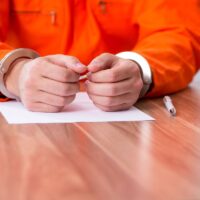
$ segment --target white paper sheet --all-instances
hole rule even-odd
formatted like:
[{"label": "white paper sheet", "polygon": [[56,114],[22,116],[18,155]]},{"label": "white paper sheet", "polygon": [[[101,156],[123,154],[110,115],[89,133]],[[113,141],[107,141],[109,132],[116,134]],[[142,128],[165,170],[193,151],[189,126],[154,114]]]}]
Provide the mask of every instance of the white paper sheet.
[{"label": "white paper sheet", "polygon": [[102,111],[95,106],[93,104],[86,93],[78,93],[74,102],[66,107],[62,112],[56,113],[47,113],[31,112],[26,109],[20,102],[12,101],[0,103],[0,110],[7,121],[11,124],[16,124],[39,123],[63,123],[84,122],[101,122],[124,121],[135,121],[154,120],[153,118],[134,107],[129,110],[125,111],[115,112],[106,112]]}]

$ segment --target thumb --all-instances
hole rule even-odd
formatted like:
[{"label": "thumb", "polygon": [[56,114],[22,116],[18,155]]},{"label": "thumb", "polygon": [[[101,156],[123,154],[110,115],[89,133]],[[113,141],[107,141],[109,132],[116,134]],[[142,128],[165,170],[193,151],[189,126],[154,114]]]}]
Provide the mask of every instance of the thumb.
[{"label": "thumb", "polygon": [[87,67],[79,61],[79,59],[75,58],[77,57],[63,55],[62,54],[56,55],[46,56],[46,57],[49,61],[57,65],[69,68],[75,72],[80,74],[85,72],[87,71]]},{"label": "thumb", "polygon": [[88,66],[88,71],[95,73],[96,72],[103,70],[112,68],[117,61],[118,59],[119,58],[114,55],[109,53],[105,53],[93,59],[89,65]]}]

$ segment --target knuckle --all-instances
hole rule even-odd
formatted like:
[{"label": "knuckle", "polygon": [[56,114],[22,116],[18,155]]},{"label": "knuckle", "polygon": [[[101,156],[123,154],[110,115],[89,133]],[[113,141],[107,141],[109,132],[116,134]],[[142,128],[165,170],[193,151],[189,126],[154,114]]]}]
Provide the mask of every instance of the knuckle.
[{"label": "knuckle", "polygon": [[63,106],[58,106],[60,107],[56,106],[50,106],[46,104],[44,104],[44,105],[40,107],[38,105],[37,111],[42,112],[51,113],[55,113],[60,112],[63,108]]},{"label": "knuckle", "polygon": [[67,104],[69,104],[73,102],[75,98],[76,95],[71,95],[73,96],[68,97],[67,102]]},{"label": "knuckle", "polygon": [[67,80],[66,81],[70,79],[71,76],[70,75],[68,71],[66,71],[66,72],[61,74],[63,80]]},{"label": "knuckle", "polygon": [[40,112],[53,113],[59,112],[64,108],[62,107],[50,106],[46,105],[46,106],[36,108],[38,109],[36,110]]},{"label": "knuckle", "polygon": [[132,104],[128,104],[130,105],[126,105],[120,110],[128,110],[134,105]]},{"label": "knuckle", "polygon": [[131,60],[127,59],[125,59],[124,62],[126,65],[134,66],[135,64],[135,62]]},{"label": "knuckle", "polygon": [[37,72],[39,71],[43,68],[40,67],[47,64],[47,60],[46,59],[42,57],[38,57],[38,58],[33,59],[29,67],[29,69],[30,73],[35,74],[39,73]]},{"label": "knuckle", "polygon": [[116,86],[112,85],[111,84],[109,91],[110,95],[112,96],[116,96],[116,95],[118,92],[118,90]]},{"label": "knuckle", "polygon": [[121,60],[118,65],[121,67],[126,67],[129,71],[131,74],[137,74],[135,75],[140,74],[140,68],[134,61],[126,59],[119,59]]},{"label": "knuckle", "polygon": [[39,58],[35,58],[33,61],[33,63],[37,65],[42,63],[47,61],[46,60],[44,57],[37,57]]},{"label": "knuckle", "polygon": [[137,75],[141,76],[141,72],[140,68],[136,63],[132,68],[132,72],[133,74],[137,74]]},{"label": "knuckle", "polygon": [[111,107],[105,106],[107,107],[103,107],[102,110],[106,112],[109,112],[114,111]]},{"label": "knuckle", "polygon": [[111,111],[111,107],[107,106],[105,106],[98,104],[94,102],[93,102],[95,106],[102,110],[106,112],[110,112]]},{"label": "knuckle", "polygon": [[106,106],[100,106],[98,103],[97,105],[94,101],[94,105],[98,107],[100,109],[106,112],[108,111],[108,107]]},{"label": "knuckle", "polygon": [[141,90],[143,88],[144,84],[142,80],[143,79],[139,79],[135,84],[135,87],[139,89],[137,90]]},{"label": "knuckle", "polygon": [[124,60],[123,62],[123,66],[127,67],[129,69],[130,67],[130,72],[134,73],[137,72],[138,72],[139,68],[140,67],[136,67],[136,63],[135,65],[134,61],[128,60]]},{"label": "knuckle", "polygon": [[113,105],[114,101],[114,98],[112,97],[107,97],[106,101],[106,105],[109,106]]},{"label": "knuckle", "polygon": [[63,107],[54,107],[46,109],[45,113],[46,112],[50,112],[54,113],[62,111]]},{"label": "knuckle", "polygon": [[112,82],[116,81],[119,75],[118,74],[115,70],[111,69],[110,72],[110,79]]},{"label": "knuckle", "polygon": [[65,73],[62,74],[63,78],[63,80],[67,81],[72,80],[76,81],[74,80],[78,81],[79,78],[79,74],[75,73],[76,72],[70,71],[68,68]]},{"label": "knuckle", "polygon": [[57,99],[59,105],[62,106],[64,106],[66,103],[66,98],[64,97],[60,97],[58,101]]},{"label": "knuckle", "polygon": [[37,58],[36,58],[33,63],[33,69],[38,70],[40,70],[44,68],[44,66],[47,66],[48,65],[48,61],[47,58],[41,57]]},{"label": "knuckle", "polygon": [[79,89],[79,85],[77,84],[73,85],[69,84],[65,84],[61,89],[61,94],[65,96],[76,93],[76,91],[77,93]]},{"label": "knuckle", "polygon": [[48,63],[49,62],[45,59],[42,59],[40,63],[39,62],[38,67],[47,65]]},{"label": "knuckle", "polygon": [[129,65],[133,62],[132,61],[127,59],[121,58],[119,58],[119,64],[124,66],[125,65]]},{"label": "knuckle", "polygon": [[70,88],[69,84],[66,84],[60,88],[60,91],[61,95],[65,96],[69,93],[70,89]]}]

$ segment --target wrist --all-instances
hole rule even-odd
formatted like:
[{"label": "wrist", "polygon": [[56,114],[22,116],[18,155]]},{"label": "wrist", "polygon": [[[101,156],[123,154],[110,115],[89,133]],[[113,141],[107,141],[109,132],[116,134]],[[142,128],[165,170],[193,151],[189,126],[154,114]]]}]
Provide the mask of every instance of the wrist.
[{"label": "wrist", "polygon": [[140,93],[140,98],[144,97],[148,92],[151,87],[152,83],[152,74],[150,66],[148,62],[144,57],[137,53],[133,52],[122,52],[117,54],[118,57],[131,60],[135,62],[139,68],[141,73],[141,75],[143,82],[143,87]]},{"label": "wrist", "polygon": [[[0,90],[1,94],[2,94],[6,97],[14,99],[18,99],[18,96],[16,96],[8,91],[5,84],[5,79],[7,75],[11,70],[12,72],[12,67],[14,67],[13,63],[17,60],[21,58],[26,59],[33,59],[39,57],[39,54],[33,50],[24,48],[18,48],[20,49],[16,49],[10,52],[4,56],[2,60],[0,60]],[[13,92],[17,92],[16,90],[14,91],[12,87],[11,90],[13,90]],[[9,85],[8,87],[10,87]],[[9,84],[9,81],[8,82]]]},{"label": "wrist", "polygon": [[7,90],[10,94],[19,98],[20,94],[19,88],[20,78],[21,71],[23,70],[23,67],[25,63],[31,60],[32,59],[23,58],[19,58],[11,64],[10,69],[6,74],[4,78],[5,86]]}]

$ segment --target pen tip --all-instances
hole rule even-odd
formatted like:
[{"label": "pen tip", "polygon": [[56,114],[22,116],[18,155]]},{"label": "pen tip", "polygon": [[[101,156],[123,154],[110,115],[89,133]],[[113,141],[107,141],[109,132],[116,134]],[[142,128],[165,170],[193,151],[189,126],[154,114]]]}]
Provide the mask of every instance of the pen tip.
[{"label": "pen tip", "polygon": [[176,116],[176,110],[174,109],[170,109],[170,113],[172,116]]}]

